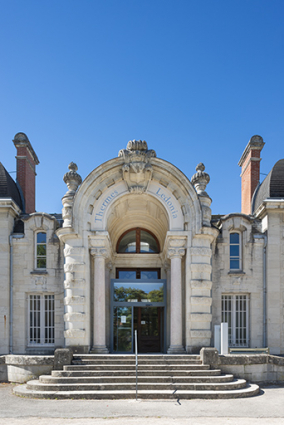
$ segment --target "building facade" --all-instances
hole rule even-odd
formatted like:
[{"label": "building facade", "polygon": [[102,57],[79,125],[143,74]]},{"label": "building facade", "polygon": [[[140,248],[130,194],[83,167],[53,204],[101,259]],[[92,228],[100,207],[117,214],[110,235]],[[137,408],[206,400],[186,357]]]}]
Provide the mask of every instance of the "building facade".
[{"label": "building facade", "polygon": [[157,157],[155,150],[149,150],[146,141],[130,141],[125,149],[120,150],[118,156],[99,166],[89,174],[83,182],[74,163],[69,164],[69,171],[63,176],[68,189],[62,200],[62,215],[35,212],[35,169],[39,161],[25,133],[17,133],[13,141],[17,150],[17,183],[0,163],[0,255],[1,277],[0,320],[0,354],[12,353],[39,354],[53,352],[56,347],[70,347],[78,353],[131,353],[134,349],[134,331],[137,330],[138,352],[197,353],[203,347],[214,346],[214,326],[227,321],[229,329],[229,344],[233,347],[269,347],[272,354],[284,354],[284,160],[278,161],[263,182],[259,185],[260,155],[264,142],[260,136],[253,136],[247,145],[239,163],[242,168],[242,212],[221,216],[211,216],[211,197],[205,191],[210,179],[203,164],[198,164],[195,173],[190,180],[174,165]]}]

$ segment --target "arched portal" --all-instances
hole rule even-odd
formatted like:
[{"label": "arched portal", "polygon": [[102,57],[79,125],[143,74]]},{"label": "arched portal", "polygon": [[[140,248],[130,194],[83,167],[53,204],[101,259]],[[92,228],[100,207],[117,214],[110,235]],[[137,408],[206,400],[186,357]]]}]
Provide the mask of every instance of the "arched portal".
[{"label": "arched portal", "polygon": [[[202,185],[198,186],[199,194],[184,174],[173,165],[157,157],[153,150],[148,150],[146,142],[131,141],[125,150],[120,151],[118,157],[103,164],[90,173],[76,192],[74,182],[81,180],[73,169],[67,174],[66,181],[70,181],[70,189],[63,198],[63,229],[57,233],[65,245],[65,288],[66,292],[65,337],[66,345],[85,352],[107,353],[110,349],[119,353],[119,341],[115,339],[115,327],[122,325],[122,333],[131,321],[130,339],[132,344],[126,348],[133,350],[133,331],[136,324],[143,328],[143,322],[150,322],[149,316],[156,317],[155,326],[162,328],[158,350],[174,353],[190,352],[194,348],[210,344],[211,330],[211,244],[216,234],[210,227],[210,199],[204,190],[208,176],[200,166],[194,177],[197,183],[202,180]],[[143,229],[157,239],[160,252],[117,252],[117,243],[120,237],[130,229]],[[128,298],[117,299],[118,292],[123,292],[122,287]],[[131,278],[131,288],[119,284]],[[146,289],[147,280],[159,286]],[[122,307],[128,309],[126,314],[118,313],[117,309]],[[144,342],[146,350],[150,350],[149,339]],[[146,308],[155,310],[149,310],[148,319],[145,318]],[[135,297],[132,289],[138,290]],[[152,345],[152,350],[157,350],[157,346]]]}]

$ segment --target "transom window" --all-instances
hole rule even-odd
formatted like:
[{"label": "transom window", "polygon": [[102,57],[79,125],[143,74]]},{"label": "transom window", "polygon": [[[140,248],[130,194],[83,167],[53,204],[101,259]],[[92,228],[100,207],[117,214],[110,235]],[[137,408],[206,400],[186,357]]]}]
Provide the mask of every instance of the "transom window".
[{"label": "transom window", "polygon": [[159,243],[155,235],[149,231],[141,228],[137,228],[135,229],[131,229],[126,232],[122,234],[118,241],[117,246],[117,253],[159,253],[160,251]]},{"label": "transom window", "polygon": [[46,233],[44,232],[38,232],[36,235],[36,268],[39,269],[46,269]]},{"label": "transom window", "polygon": [[241,258],[240,239],[240,234],[238,233],[230,233],[230,270],[240,270],[241,268]]}]

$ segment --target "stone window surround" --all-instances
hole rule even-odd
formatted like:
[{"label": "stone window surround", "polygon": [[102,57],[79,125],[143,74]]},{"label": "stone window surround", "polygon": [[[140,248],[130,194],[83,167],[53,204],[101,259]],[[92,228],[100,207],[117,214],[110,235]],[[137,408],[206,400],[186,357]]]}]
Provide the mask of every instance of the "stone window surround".
[{"label": "stone window surround", "polygon": [[[244,274],[243,269],[243,258],[242,254],[243,236],[242,231],[238,229],[230,229],[229,234],[229,254],[228,258],[229,264],[229,273],[227,274]],[[231,263],[230,265],[231,260],[230,249],[231,246],[230,239],[231,234],[235,234],[235,233],[239,235],[239,268],[231,268]],[[237,245],[235,244],[234,244],[232,245]]]},{"label": "stone window surround", "polygon": [[[35,246],[34,255],[34,272],[39,273],[47,273],[47,231],[44,229],[37,229],[34,233],[34,242]],[[37,246],[38,244],[37,239],[37,235],[40,233],[44,233],[46,236],[45,247],[46,245],[46,254],[45,258],[46,262],[46,267],[44,268],[38,268],[37,265],[37,261],[38,257],[37,252]]]}]

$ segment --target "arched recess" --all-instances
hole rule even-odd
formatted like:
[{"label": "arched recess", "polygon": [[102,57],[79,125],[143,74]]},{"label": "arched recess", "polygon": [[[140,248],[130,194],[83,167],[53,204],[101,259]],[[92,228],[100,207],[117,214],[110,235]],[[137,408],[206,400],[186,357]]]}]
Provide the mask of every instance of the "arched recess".
[{"label": "arched recess", "polygon": [[166,234],[169,228],[169,221],[167,212],[162,204],[152,196],[148,194],[131,194],[127,193],[115,201],[109,209],[106,221],[106,226],[109,233],[113,249],[115,252],[117,242],[120,236],[126,231],[132,228],[139,227],[149,230],[157,237],[161,248],[163,247]]}]

